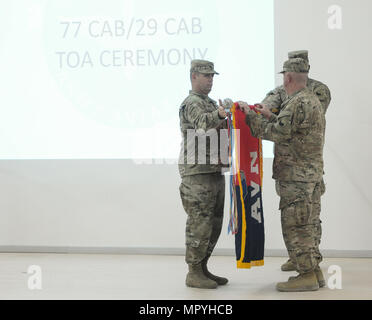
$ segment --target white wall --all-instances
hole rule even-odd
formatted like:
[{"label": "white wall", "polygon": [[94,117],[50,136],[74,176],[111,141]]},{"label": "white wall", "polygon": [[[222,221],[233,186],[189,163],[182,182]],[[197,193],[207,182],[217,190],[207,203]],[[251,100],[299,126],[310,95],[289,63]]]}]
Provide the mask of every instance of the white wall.
[{"label": "white wall", "polygon": [[[2,160],[0,164],[0,246],[5,250],[17,249],[28,246],[35,247],[72,248],[76,247],[115,248],[183,248],[186,217],[181,205],[178,190],[180,181],[176,165],[136,165],[130,160]],[[310,50],[311,77],[326,83],[331,89],[333,99],[327,113],[327,131],[325,151],[325,177],[327,188],[322,207],[323,235],[322,250],[357,250],[372,253],[372,201],[370,195],[372,188],[371,164],[372,153],[370,145],[372,110],[369,98],[372,48],[370,42],[372,22],[369,16],[372,11],[372,2],[368,0],[345,1],[311,0],[275,0],[276,68],[278,72],[289,50],[306,49]],[[268,252],[279,249],[285,250],[281,234],[278,201],[271,176],[272,159],[264,159],[263,199],[266,233],[266,248]],[[343,30],[329,30],[327,23],[329,17],[328,7],[334,4],[340,5],[343,11]],[[232,250],[235,238],[226,235],[228,219],[228,196],[226,200],[224,226],[218,248]],[[248,97],[235,97],[250,101]],[[282,81],[277,76],[277,85]]]}]

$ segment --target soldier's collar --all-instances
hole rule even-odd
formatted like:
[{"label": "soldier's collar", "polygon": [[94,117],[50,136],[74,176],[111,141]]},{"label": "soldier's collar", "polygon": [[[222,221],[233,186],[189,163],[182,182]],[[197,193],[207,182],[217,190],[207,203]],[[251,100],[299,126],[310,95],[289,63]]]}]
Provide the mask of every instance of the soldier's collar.
[{"label": "soldier's collar", "polygon": [[191,91],[190,89],[189,94],[193,94],[198,96],[204,99],[209,100],[210,98],[206,95],[199,93],[196,92],[192,90]]},{"label": "soldier's collar", "polygon": [[303,91],[309,89],[306,87],[303,88],[297,91],[287,98],[293,98],[294,97]]}]

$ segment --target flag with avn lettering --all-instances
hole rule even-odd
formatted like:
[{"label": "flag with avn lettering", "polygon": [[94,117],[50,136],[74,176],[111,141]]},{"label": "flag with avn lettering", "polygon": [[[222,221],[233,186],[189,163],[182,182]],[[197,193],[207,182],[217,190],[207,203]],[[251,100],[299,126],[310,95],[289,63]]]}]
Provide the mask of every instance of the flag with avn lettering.
[{"label": "flag with avn lettering", "polygon": [[[234,103],[231,109],[228,117],[230,146],[229,144],[230,172],[230,221],[228,230],[232,232],[235,236],[235,246],[237,265],[238,268],[249,268],[252,266],[262,266],[264,263],[264,241],[265,241],[262,196],[263,161],[262,150],[262,140],[252,136],[249,127],[245,121],[245,113],[240,109],[238,104]],[[253,109],[254,105],[249,107]]]}]

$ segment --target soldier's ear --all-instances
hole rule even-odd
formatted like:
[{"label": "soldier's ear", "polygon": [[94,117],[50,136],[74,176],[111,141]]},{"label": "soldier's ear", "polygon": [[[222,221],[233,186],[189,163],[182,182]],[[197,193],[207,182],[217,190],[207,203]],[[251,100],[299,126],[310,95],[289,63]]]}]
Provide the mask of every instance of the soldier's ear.
[{"label": "soldier's ear", "polygon": [[292,83],[293,81],[293,75],[292,74],[288,72],[287,75],[287,83]]},{"label": "soldier's ear", "polygon": [[199,74],[198,72],[192,72],[191,75],[191,80],[195,80]]}]

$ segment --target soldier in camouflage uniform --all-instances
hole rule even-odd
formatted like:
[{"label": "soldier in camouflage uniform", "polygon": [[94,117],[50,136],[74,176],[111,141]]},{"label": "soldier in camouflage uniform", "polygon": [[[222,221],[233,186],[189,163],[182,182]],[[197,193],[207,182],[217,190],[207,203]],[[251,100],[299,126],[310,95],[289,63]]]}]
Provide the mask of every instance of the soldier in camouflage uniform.
[{"label": "soldier in camouflage uniform", "polygon": [[321,184],[323,173],[323,153],[325,126],[325,117],[322,105],[316,95],[306,86],[308,70],[309,67],[307,61],[300,58],[293,58],[285,62],[282,73],[284,73],[284,86],[288,96],[277,116],[265,105],[259,105],[256,109],[260,115],[249,109],[248,105],[243,102],[239,103],[246,113],[246,121],[254,136],[275,142],[275,155],[273,165],[273,174],[280,199],[281,220],[284,240],[291,260],[294,264],[299,275],[277,285],[278,291],[310,291],[319,289],[317,274],[319,259],[319,244],[316,237],[320,211],[319,207],[321,192]]},{"label": "soldier in camouflage uniform", "polygon": [[[183,138],[179,162],[179,170],[182,180],[180,187],[180,194],[183,206],[188,216],[186,226],[186,255],[185,259],[189,269],[186,279],[186,286],[212,289],[227,283],[228,279],[216,276],[209,272],[207,268],[207,263],[220,235],[223,219],[225,188],[225,179],[221,171],[222,166],[220,158],[214,157],[220,146],[228,148],[227,139],[220,139],[219,131],[226,126],[226,112],[222,106],[218,106],[216,102],[207,96],[212,88],[214,75],[218,74],[214,69],[214,63],[203,60],[192,60],[190,74],[192,86],[189,96],[181,103],[179,111],[181,133]],[[217,145],[212,145],[212,139],[205,139],[209,132],[216,132],[218,139]],[[206,141],[205,150],[205,159],[199,159],[201,141]],[[200,139],[194,139],[193,133],[197,132]],[[201,139],[204,135],[205,140]]]},{"label": "soldier in camouflage uniform", "polygon": [[[267,105],[274,114],[278,115],[283,106],[283,104],[288,98],[285,90],[283,84],[268,93],[262,102],[262,103]],[[331,96],[329,88],[321,82],[308,77],[307,86],[313,93],[315,93],[322,105],[325,114],[331,101]],[[301,58],[309,62],[307,50],[300,50],[298,51],[293,51],[288,53],[288,58]],[[281,266],[282,271],[292,271],[296,268],[289,258],[289,260]],[[320,243],[321,235],[321,219],[317,223],[317,232],[316,237],[318,242]],[[325,192],[325,184],[322,178],[321,187],[321,194],[323,195]],[[321,262],[322,258],[320,253],[318,253],[319,262]],[[324,286],[324,280],[322,280],[320,285]],[[320,201],[317,209],[320,211]]]}]

